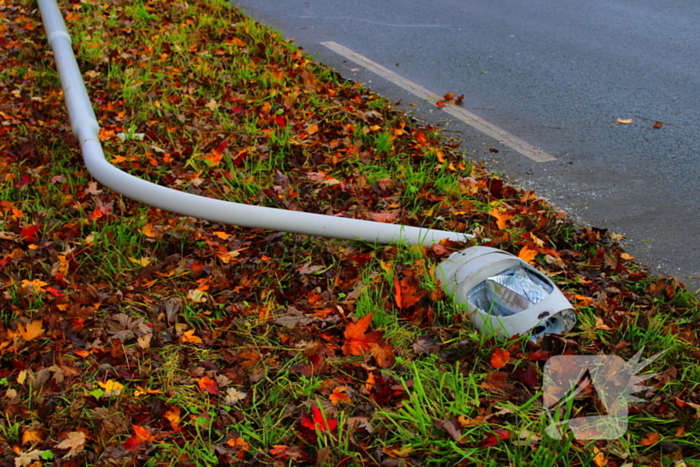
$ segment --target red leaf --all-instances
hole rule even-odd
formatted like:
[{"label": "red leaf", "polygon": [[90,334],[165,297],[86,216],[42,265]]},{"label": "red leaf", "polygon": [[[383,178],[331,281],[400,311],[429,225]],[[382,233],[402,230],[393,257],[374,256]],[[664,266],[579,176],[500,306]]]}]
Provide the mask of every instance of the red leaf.
[{"label": "red leaf", "polygon": [[34,243],[37,239],[37,235],[40,229],[40,227],[36,225],[32,225],[21,229],[20,236],[22,240],[30,243]]},{"label": "red leaf", "polygon": [[436,104],[437,106],[442,108],[447,106],[446,105],[443,101],[438,101]]},{"label": "red leaf", "polygon": [[30,184],[32,180],[30,175],[28,174],[23,174],[20,178],[15,184],[16,187],[20,187],[29,185]]},{"label": "red leaf", "polygon": [[309,429],[320,432],[333,431],[337,426],[338,422],[334,419],[326,419],[319,407],[311,407],[312,416],[310,417],[304,411],[301,416],[301,425]]},{"label": "red leaf", "polygon": [[533,364],[528,362],[525,366],[521,365],[512,373],[512,377],[517,380],[520,381],[532,389],[539,385],[540,383],[536,368]]}]

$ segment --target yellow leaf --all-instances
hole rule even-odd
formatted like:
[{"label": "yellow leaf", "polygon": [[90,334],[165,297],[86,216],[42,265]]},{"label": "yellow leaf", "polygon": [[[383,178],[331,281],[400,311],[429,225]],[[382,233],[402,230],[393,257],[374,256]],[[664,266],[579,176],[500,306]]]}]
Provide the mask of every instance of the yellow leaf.
[{"label": "yellow leaf", "polygon": [[534,261],[538,253],[538,251],[534,249],[527,246],[527,245],[522,248],[518,254],[518,257],[524,261],[530,264],[534,264]]},{"label": "yellow leaf", "polygon": [[142,234],[150,238],[159,238],[160,234],[154,230],[154,228],[153,224],[149,223],[147,223],[140,231]]},{"label": "yellow leaf", "polygon": [[618,118],[617,121],[612,125],[619,124],[631,124],[635,121],[632,119],[624,119]]},{"label": "yellow leaf", "polygon": [[27,287],[28,286],[33,288],[38,291],[39,290],[43,290],[44,286],[45,287],[49,285],[47,283],[37,279],[31,281],[24,279],[26,280],[22,280],[21,286],[23,287]]},{"label": "yellow leaf", "polygon": [[497,222],[497,227],[501,230],[505,229],[508,221],[513,219],[514,215],[504,212],[499,211],[496,209],[492,209],[488,214],[496,218]]},{"label": "yellow leaf", "polygon": [[221,231],[216,231],[212,233],[223,240],[227,240],[231,235],[225,232]]},{"label": "yellow leaf", "polygon": [[627,253],[623,253],[620,255],[622,259],[629,260],[633,260],[634,258],[634,257]]},{"label": "yellow leaf", "polygon": [[21,370],[18,375],[17,378],[17,383],[21,385],[23,385],[26,379],[28,373],[27,370]]},{"label": "yellow leaf", "polygon": [[120,383],[114,380],[109,379],[105,382],[98,382],[98,384],[101,388],[105,390],[105,396],[109,397],[112,396],[118,396],[121,392],[124,386]]},{"label": "yellow leaf", "polygon": [[594,458],[593,460],[595,464],[599,467],[604,467],[608,464],[608,460],[605,456],[603,452],[601,452],[598,448],[594,446]]},{"label": "yellow leaf", "polygon": [[22,445],[43,441],[43,435],[41,430],[33,430],[25,430],[22,434]]},{"label": "yellow leaf", "polygon": [[143,257],[139,259],[133,257],[129,257],[130,261],[143,267],[147,266],[152,262],[152,258],[147,257]]},{"label": "yellow leaf", "polygon": [[180,338],[180,342],[187,343],[199,344],[203,343],[203,340],[199,337],[194,335],[195,331],[193,328],[192,330],[186,331],[183,334]]},{"label": "yellow leaf", "polygon": [[42,335],[45,331],[42,326],[42,320],[37,320],[24,325],[22,324],[18,325],[18,333],[25,341],[29,341],[38,337]]},{"label": "yellow leaf", "polygon": [[178,406],[172,406],[171,410],[166,411],[163,416],[169,421],[173,430],[177,429],[179,425],[181,417],[181,408]]}]

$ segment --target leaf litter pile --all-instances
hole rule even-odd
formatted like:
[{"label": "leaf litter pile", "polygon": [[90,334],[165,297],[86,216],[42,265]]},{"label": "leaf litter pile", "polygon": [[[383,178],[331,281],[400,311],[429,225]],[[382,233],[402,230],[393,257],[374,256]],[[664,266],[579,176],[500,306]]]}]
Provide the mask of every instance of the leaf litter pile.
[{"label": "leaf litter pile", "polygon": [[[116,195],[90,178],[69,127],[55,67],[34,2],[0,0],[0,280],[0,466],[81,465],[568,465],[625,466],[697,465],[700,403],[698,308],[693,296],[671,279],[651,277],[603,230],[575,226],[532,193],[513,188],[466,161],[455,144],[442,140],[437,130],[393,110],[386,100],[318,65],[292,45],[219,0],[189,2],[90,0],[60,2],[102,131],[101,137],[108,159],[119,168],[156,183],[203,196],[285,209],[474,233],[476,242],[513,252],[548,274],[576,307],[579,324],[568,336],[548,336],[535,343],[519,337],[504,341],[480,335],[435,283],[434,266],[468,244],[444,243],[432,247],[386,246],[219,225],[162,211]],[[542,368],[554,355],[617,355],[628,361],[640,349],[646,357],[667,350],[647,371],[657,373],[630,409],[629,430],[617,440],[552,439],[544,433],[549,421],[542,405]],[[590,389],[570,402],[566,418],[600,413],[600,401]]]}]

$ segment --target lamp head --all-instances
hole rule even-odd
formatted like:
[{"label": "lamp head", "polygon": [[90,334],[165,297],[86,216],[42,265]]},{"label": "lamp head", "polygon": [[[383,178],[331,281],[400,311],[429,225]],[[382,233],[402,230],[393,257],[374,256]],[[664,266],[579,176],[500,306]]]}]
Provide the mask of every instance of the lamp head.
[{"label": "lamp head", "polygon": [[477,246],[453,254],[438,267],[436,275],[447,295],[453,296],[456,304],[466,310],[471,320],[480,332],[508,337],[517,334],[523,335],[530,334],[534,339],[546,333],[562,334],[571,330],[577,321],[572,306],[550,279],[521,259],[509,253],[489,247]]}]

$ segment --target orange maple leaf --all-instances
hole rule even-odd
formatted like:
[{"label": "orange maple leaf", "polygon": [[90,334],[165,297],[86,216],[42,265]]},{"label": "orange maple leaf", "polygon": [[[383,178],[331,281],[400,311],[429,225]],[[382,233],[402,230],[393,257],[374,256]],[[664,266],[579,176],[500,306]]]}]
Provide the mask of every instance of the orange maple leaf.
[{"label": "orange maple leaf", "polygon": [[498,369],[503,368],[507,364],[511,357],[511,355],[508,351],[498,348],[491,354],[491,364],[494,368]]},{"label": "orange maple leaf", "polygon": [[46,331],[42,326],[42,320],[37,320],[26,324],[19,324],[16,333],[10,332],[11,335],[14,336],[18,335],[26,341],[32,340],[42,335]]},{"label": "orange maple leaf", "polygon": [[208,392],[213,395],[219,395],[220,391],[217,384],[215,380],[207,376],[205,376],[197,380],[200,390]]},{"label": "orange maple leaf", "polygon": [[518,257],[529,264],[533,264],[538,253],[539,252],[535,249],[527,245],[522,248],[518,254]]},{"label": "orange maple leaf", "polygon": [[134,433],[123,445],[124,448],[129,451],[134,450],[138,448],[143,444],[151,442],[155,439],[151,432],[147,428],[140,426],[136,425],[132,425]]},{"label": "orange maple leaf", "polygon": [[346,341],[342,348],[345,355],[363,355],[369,350],[372,343],[376,344],[381,337],[381,333],[375,332],[365,334],[373,318],[373,312],[357,320],[357,322],[351,322],[347,324],[344,334]]},{"label": "orange maple leaf", "polygon": [[396,277],[394,278],[395,288],[395,297],[398,308],[407,308],[416,304],[425,294],[425,290],[418,290],[418,282],[414,275],[413,276],[411,271],[399,281]]},{"label": "orange maple leaf", "polygon": [[488,214],[496,218],[497,222],[497,227],[501,230],[505,229],[506,225],[509,220],[513,219],[513,215],[506,212],[501,212],[496,209],[492,209]]},{"label": "orange maple leaf", "polygon": [[336,387],[333,392],[329,397],[329,399],[334,406],[341,402],[352,403],[352,401],[347,393],[344,392],[349,388],[345,387]]},{"label": "orange maple leaf", "polygon": [[655,432],[649,432],[651,433],[647,433],[646,437],[639,442],[643,446],[649,446],[659,441],[661,437],[659,433]]}]

